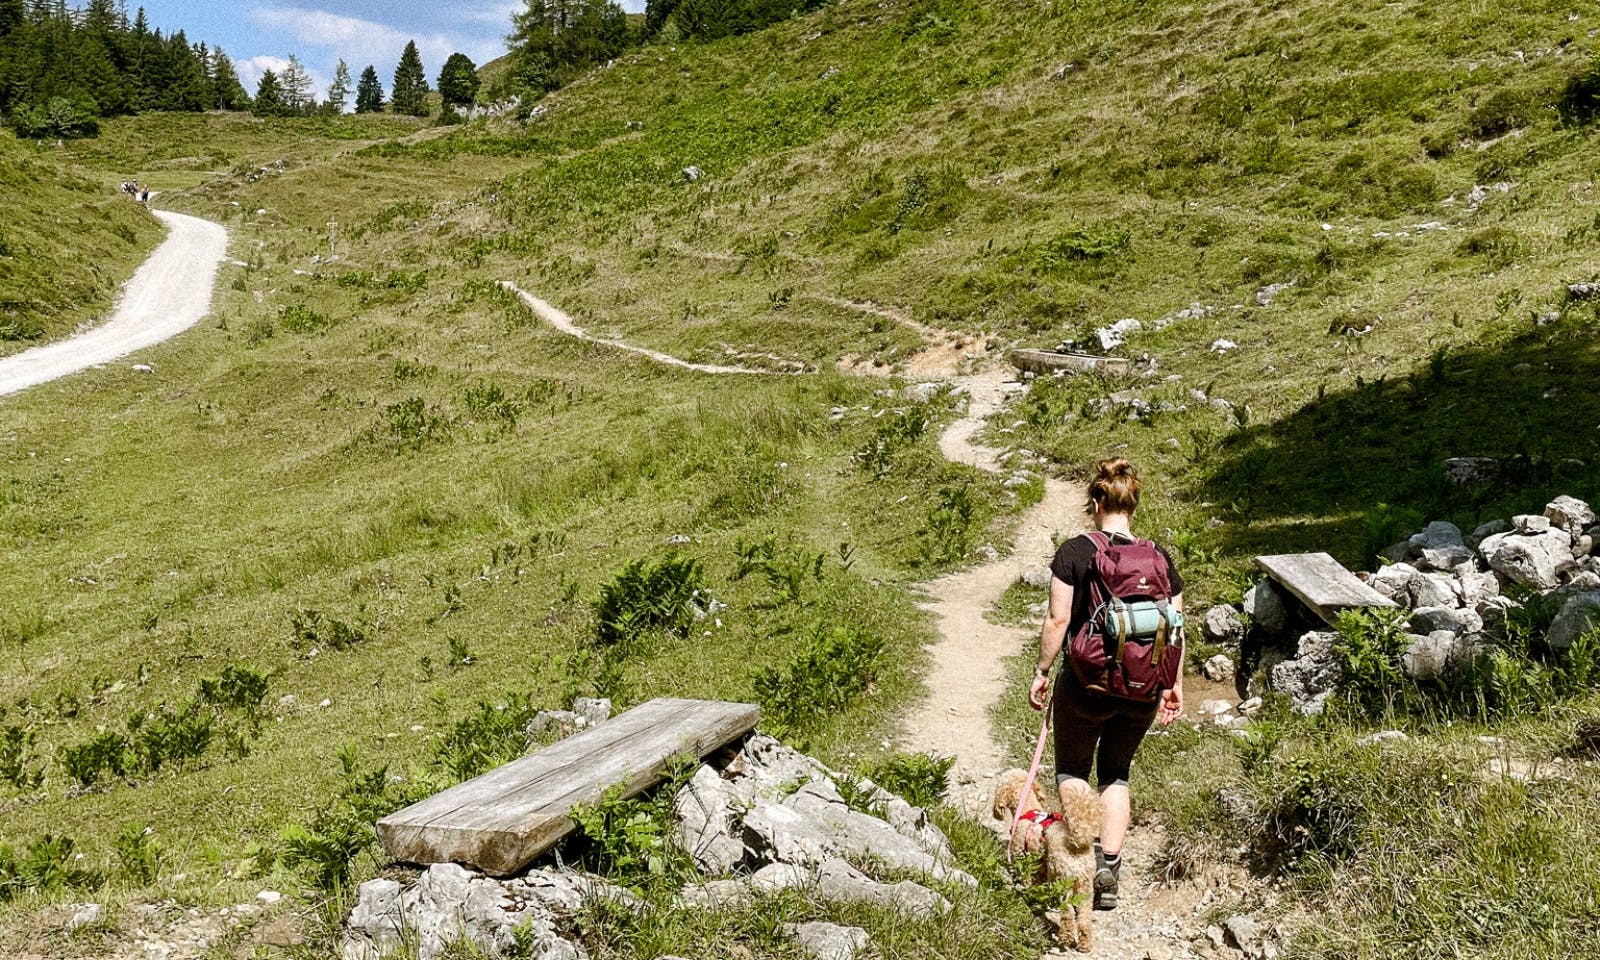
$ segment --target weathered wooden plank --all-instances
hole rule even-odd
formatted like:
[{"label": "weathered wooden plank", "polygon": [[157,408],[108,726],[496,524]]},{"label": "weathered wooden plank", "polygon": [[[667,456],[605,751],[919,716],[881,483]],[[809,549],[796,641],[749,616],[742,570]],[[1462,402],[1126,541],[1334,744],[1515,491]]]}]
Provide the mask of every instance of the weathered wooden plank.
[{"label": "weathered wooden plank", "polygon": [[1331,625],[1340,611],[1353,608],[1392,607],[1396,604],[1360,580],[1328,554],[1318,553],[1259,556],[1255,561],[1268,575],[1301,601],[1322,619]]},{"label": "weathered wooden plank", "polygon": [[419,802],[378,821],[378,839],[393,858],[414,863],[460,862],[497,875],[514,874],[575,827],[569,815],[576,804],[597,802],[611,787],[622,785],[624,796],[632,796],[657,783],[669,759],[684,754],[705,756],[754,729],[760,718],[759,707],[749,704],[666,698],[653,700],[609,720]]},{"label": "weathered wooden plank", "polygon": [[1058,370],[1087,371],[1099,371],[1117,375],[1125,375],[1131,370],[1131,363],[1129,359],[1021,348],[1011,350],[1009,357],[1012,364],[1020,369],[1037,373],[1051,373]]}]

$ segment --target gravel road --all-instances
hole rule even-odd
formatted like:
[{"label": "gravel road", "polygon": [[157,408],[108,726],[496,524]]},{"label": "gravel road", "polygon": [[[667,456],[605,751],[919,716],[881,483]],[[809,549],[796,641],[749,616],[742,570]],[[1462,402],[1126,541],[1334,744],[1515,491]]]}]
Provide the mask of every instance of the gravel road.
[{"label": "gravel road", "polygon": [[0,395],[5,395],[108,362],[170,338],[195,324],[208,313],[217,269],[227,250],[227,232],[223,226],[203,219],[166,211],[151,211],[170,228],[168,236],[126,284],[111,317],[104,323],[69,338],[0,359]]}]

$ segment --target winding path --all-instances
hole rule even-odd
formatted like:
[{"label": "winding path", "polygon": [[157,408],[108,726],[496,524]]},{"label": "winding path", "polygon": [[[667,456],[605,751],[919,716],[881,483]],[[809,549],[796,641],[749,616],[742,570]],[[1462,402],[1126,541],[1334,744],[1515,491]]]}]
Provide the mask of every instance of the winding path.
[{"label": "winding path", "polygon": [[151,211],[170,228],[167,237],[126,283],[109,320],[75,336],[0,359],[0,395],[14,393],[101,364],[163,341],[191,327],[208,313],[217,270],[226,253],[228,237],[224,226],[192,216],[166,211]]},{"label": "winding path", "polygon": [[[1013,680],[1006,673],[1005,659],[1034,647],[1035,632],[990,623],[985,616],[1024,569],[1045,567],[1058,541],[1085,529],[1081,487],[1047,477],[1043,499],[1023,514],[1009,556],[980,564],[924,584],[926,598],[921,605],[935,616],[940,638],[931,645],[926,697],[910,711],[897,747],[955,757],[950,801],[979,821],[1004,830],[990,815],[994,780],[1006,764],[1006,754],[993,740],[989,711]],[[1154,866],[1166,838],[1159,825],[1139,824],[1129,834],[1119,909],[1095,914],[1095,955],[1126,960],[1165,957],[1181,960],[1197,956],[1193,946],[1204,937],[1200,915],[1211,898],[1203,883],[1187,882],[1170,886],[1159,883]],[[906,366],[946,380],[967,392],[967,410],[940,435],[939,447],[946,458],[993,473],[1003,472],[999,451],[974,440],[987,421],[1001,410],[1015,385],[998,369],[960,375],[961,355],[945,343],[934,343]],[[500,285],[517,293],[536,314],[569,335],[647,356],[666,364],[709,373],[774,373],[766,370],[698,364],[619,341],[591,337],[559,309],[504,280]],[[1045,957],[1082,956],[1051,952]]]},{"label": "winding path", "polygon": [[792,375],[790,371],[779,371],[733,366],[695,363],[677,357],[622,341],[594,336],[578,326],[566,312],[522,289],[511,281],[501,280],[499,285],[517,295],[529,309],[561,332],[582,340],[645,356],[660,363],[698,372],[720,374]]}]

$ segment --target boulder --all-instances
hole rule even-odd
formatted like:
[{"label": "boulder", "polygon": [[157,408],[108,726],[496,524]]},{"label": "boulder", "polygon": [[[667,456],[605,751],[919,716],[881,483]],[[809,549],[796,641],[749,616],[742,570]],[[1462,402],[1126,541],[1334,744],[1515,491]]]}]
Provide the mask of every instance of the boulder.
[{"label": "boulder", "polygon": [[1443,521],[1436,521],[1429,524],[1421,531],[1407,538],[1407,551],[1411,558],[1419,556],[1426,550],[1455,546],[1464,546],[1464,540],[1461,530],[1454,524]]},{"label": "boulder", "polygon": [[733,793],[717,772],[708,766],[702,765],[675,797],[673,806],[677,821],[672,832],[673,842],[681,849],[689,853],[703,872],[713,875],[727,874],[745,860],[748,851],[734,829],[735,806]]},{"label": "boulder", "polygon": [[936,381],[927,381],[911,384],[902,389],[901,394],[902,399],[918,403],[928,403],[938,395],[944,387],[943,383]]},{"label": "boulder", "polygon": [[1550,648],[1557,650],[1567,650],[1577,638],[1590,630],[1600,626],[1600,592],[1585,592],[1573,595],[1568,598],[1552,622],[1547,637]]},{"label": "boulder", "polygon": [[1491,638],[1503,641],[1506,637],[1506,622],[1508,611],[1518,606],[1516,602],[1503,595],[1496,595],[1482,599],[1474,606],[1474,610],[1483,621],[1483,632]]},{"label": "boulder", "polygon": [[1412,577],[1408,585],[1409,606],[1414,608],[1456,606],[1461,602],[1461,586],[1454,578],[1430,573],[1418,573]]},{"label": "boulder", "polygon": [[1464,604],[1468,607],[1475,608],[1478,603],[1486,598],[1499,595],[1500,591],[1499,580],[1494,574],[1472,570],[1459,572],[1457,576]]},{"label": "boulder", "polygon": [[1289,607],[1280,589],[1269,579],[1262,579],[1245,593],[1242,606],[1245,614],[1249,616],[1252,627],[1270,636],[1278,635],[1287,629],[1289,622]]},{"label": "boulder", "polygon": [[784,744],[767,734],[757,733],[747,739],[744,746],[724,770],[727,787],[741,809],[748,809],[757,801],[762,799],[779,800],[796,784],[831,781],[834,772],[814,759]]},{"label": "boulder", "polygon": [[1030,568],[1025,570],[1019,575],[1019,579],[1029,587],[1038,588],[1046,588],[1050,587],[1053,574],[1049,568]]},{"label": "boulder", "polygon": [[1202,636],[1207,642],[1224,645],[1237,645],[1243,638],[1246,627],[1236,608],[1226,605],[1217,605],[1208,609],[1202,618],[1201,627]]},{"label": "boulder", "polygon": [[1423,635],[1412,635],[1412,642],[1401,658],[1402,672],[1411,679],[1422,681],[1434,680],[1443,676],[1455,662],[1458,637],[1456,633],[1446,630]]},{"label": "boulder", "polygon": [[817,872],[817,888],[819,896],[833,903],[864,903],[893,910],[918,919],[927,919],[944,913],[951,907],[949,901],[934,891],[912,881],[903,881],[893,884],[882,883],[869,878],[842,859],[831,859],[823,863]]},{"label": "boulder", "polygon": [[1497,519],[1482,524],[1474,529],[1466,538],[1466,544],[1474,549],[1478,549],[1485,539],[1496,534],[1508,532],[1513,529],[1509,520]]},{"label": "boulder", "polygon": [[540,739],[551,736],[555,739],[562,739],[587,726],[587,722],[576,712],[569,710],[540,710],[527,725],[525,733],[529,739]]},{"label": "boulder", "polygon": [[1416,558],[1416,565],[1423,570],[1449,571],[1476,559],[1476,552],[1463,544],[1457,544],[1425,549],[1419,552]]},{"label": "boulder", "polygon": [[1396,562],[1381,567],[1367,578],[1368,584],[1381,594],[1404,605],[1411,604],[1411,582],[1419,573],[1417,568],[1408,563]]},{"label": "boulder", "polygon": [[1553,528],[1550,518],[1543,515],[1531,515],[1513,515],[1512,522],[1513,528],[1516,532],[1529,535],[1545,532]]},{"label": "boulder", "polygon": [[593,726],[605,722],[610,716],[613,709],[611,700],[607,698],[595,698],[579,697],[574,700],[573,711],[587,726]]},{"label": "boulder", "polygon": [[1235,665],[1232,659],[1224,654],[1217,654],[1204,662],[1201,669],[1202,673],[1206,678],[1215,682],[1224,682],[1232,679],[1235,674]]},{"label": "boulder", "polygon": [[849,926],[842,926],[825,922],[815,921],[798,924],[785,924],[785,929],[793,935],[804,953],[812,960],[852,960],[868,947],[871,938],[863,928]]},{"label": "boulder", "polygon": [[[1547,529],[1530,534],[1513,531],[1490,536],[1481,543],[1480,551],[1491,568],[1512,582],[1548,591],[1558,585],[1560,575],[1575,564],[1571,551],[1571,537],[1562,530]],[[1537,517],[1547,525],[1549,518]]]},{"label": "boulder", "polygon": [[1313,631],[1305,634],[1300,638],[1295,658],[1275,665],[1271,670],[1271,688],[1289,698],[1291,707],[1296,713],[1307,716],[1320,714],[1324,710],[1326,700],[1342,681],[1343,669],[1334,651],[1337,633]]},{"label": "boulder", "polygon": [[1446,631],[1453,634],[1476,633],[1483,629],[1483,620],[1475,611],[1451,606],[1417,607],[1411,614],[1409,625],[1414,632],[1421,634],[1429,634],[1439,631]]},{"label": "boulder", "polygon": [[1544,515],[1556,529],[1560,529],[1575,538],[1583,534],[1586,528],[1595,523],[1597,514],[1587,503],[1569,496],[1560,496],[1546,505]]},{"label": "boulder", "polygon": [[99,923],[104,918],[104,908],[102,904],[91,902],[85,903],[72,904],[68,906],[73,912],[67,923],[67,931],[73,931]]},{"label": "boulder", "polygon": [[[341,954],[348,960],[374,960],[413,943],[419,960],[437,960],[463,940],[485,956],[499,957],[516,948],[525,951],[517,955],[547,960],[575,960],[585,955],[581,949],[557,935],[551,915],[538,900],[514,901],[506,886],[452,863],[431,865],[410,889],[402,890],[395,880],[376,879],[360,885],[357,903],[347,923]],[[520,927],[526,931],[518,937],[513,931]]]},{"label": "boulder", "polygon": [[1257,950],[1260,945],[1262,933],[1259,923],[1249,915],[1235,915],[1227,919],[1223,925],[1227,945],[1249,954]]},{"label": "boulder", "polygon": [[1492,482],[1500,475],[1500,464],[1497,459],[1486,457],[1467,456],[1449,458],[1443,462],[1446,475],[1450,481],[1459,485],[1479,485]]},{"label": "boulder", "polygon": [[771,861],[815,868],[832,858],[875,858],[890,866],[925,873],[937,879],[952,879],[971,886],[976,880],[925,849],[921,843],[903,835],[879,818],[850,809],[830,782],[810,782],[781,802],[762,800],[744,818],[747,845]]}]

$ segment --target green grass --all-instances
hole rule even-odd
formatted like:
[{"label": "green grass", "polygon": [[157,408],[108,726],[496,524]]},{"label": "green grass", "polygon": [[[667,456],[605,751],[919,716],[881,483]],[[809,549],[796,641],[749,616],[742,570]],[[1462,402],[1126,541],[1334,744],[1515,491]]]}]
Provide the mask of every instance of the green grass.
[{"label": "green grass", "polygon": [[[822,629],[849,628],[884,641],[883,673],[847,709],[803,734],[834,759],[876,742],[914,691],[927,625],[903,587],[999,537],[1014,506],[991,479],[942,463],[932,445],[945,405],[919,433],[870,382],[828,372],[845,355],[914,375],[915,328],[838,303],[870,301],[994,344],[1048,345],[1131,315],[1146,323],[1124,352],[1155,357],[1159,375],[1125,382],[1040,380],[989,438],[1038,452],[1069,478],[1109,451],[1131,456],[1148,483],[1139,525],[1175,549],[1192,607],[1237,596],[1257,551],[1324,549],[1359,564],[1414,519],[1472,520],[1537,509],[1551,493],[1595,494],[1594,307],[1565,301],[1564,284],[1594,278],[1593,131],[1556,107],[1595,51],[1588,23],[1560,5],[1143,3],[843,2],[735,41],[639,50],[548,99],[541,119],[434,130],[386,117],[265,123],[221,115],[135,117],[62,152],[105,183],[138,174],[167,190],[162,202],[227,222],[235,240],[210,323],[151,353],[158,377],[94,370],[0,404],[0,595],[28,598],[0,623],[0,723],[25,726],[42,790],[0,787],[8,840],[28,841],[69,821],[84,851],[107,864],[126,821],[150,822],[168,860],[156,882],[114,881],[116,894],[220,902],[306,881],[275,861],[281,829],[334,796],[344,745],[414,783],[440,772],[433,738],[482,700],[524,694],[548,704],[602,681],[626,704],[659,693],[749,698],[758,672],[800,665]],[[1375,954],[1392,937],[1417,956],[1476,922],[1464,907],[1375,895],[1524,856],[1572,888],[1548,901],[1582,921],[1584,885],[1535,845],[1476,843],[1529,826],[1588,833],[1531,791],[1472,785],[1459,830],[1415,777],[1387,795],[1344,728],[1288,727],[1282,751],[1333,768],[1335,744],[1358,754],[1331,788],[1375,823],[1398,817],[1393,856],[1369,836],[1305,890],[1350,904],[1348,928],[1297,948]],[[269,717],[245,756],[226,762],[221,743],[190,765],[70,797],[53,751],[183,698],[234,662],[267,671]],[[668,636],[597,672],[588,602],[633,560],[658,561],[679,532],[727,610],[709,636]],[[1151,741],[1135,795],[1172,823],[1175,863],[1236,846],[1201,828],[1224,785],[1284,786],[1275,761],[1246,772],[1232,738],[1178,729]],[[695,377],[559,337],[492,285],[507,278],[570,311],[586,328],[702,361],[806,364],[820,374],[772,379]],[[740,575],[740,547],[770,538],[775,547],[824,556],[822,579]],[[1506,457],[1503,482],[1483,490],[1446,486],[1439,461],[1458,454]],[[1473,747],[1466,733],[1432,730],[1401,766],[1451,771]],[[314,656],[291,617],[308,609],[349,628]],[[1545,911],[1511,928],[1553,957],[1571,942]],[[1004,742],[1029,743],[1036,721],[1014,692],[997,713]],[[719,949],[734,928],[683,923],[662,945]],[[1562,716],[1508,730],[1528,750],[1554,741]],[[1153,406],[1135,422],[1097,402],[1122,389]],[[38,900],[0,907],[0,927],[25,931]],[[72,291],[51,334],[95,299]],[[1016,590],[998,616],[1018,619],[1035,598]],[[1478,906],[1529,896],[1486,883]],[[7,225],[8,243],[61,236]],[[1511,183],[1472,207],[1472,186]],[[1475,957],[1511,948],[1468,938]],[[1292,282],[1267,308],[1257,289]],[[1153,329],[1194,302],[1210,309]]]},{"label": "green grass", "polygon": [[56,148],[16,141],[8,135],[0,137],[0,188],[6,197],[0,215],[0,357],[66,335],[82,323],[102,320],[108,314],[118,288],[159,241],[165,229],[131,199],[118,193],[118,180],[100,177],[69,163]]}]

